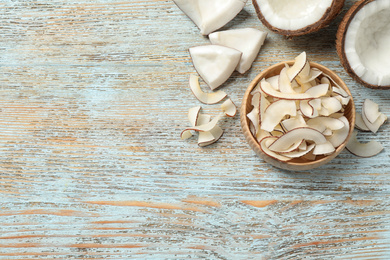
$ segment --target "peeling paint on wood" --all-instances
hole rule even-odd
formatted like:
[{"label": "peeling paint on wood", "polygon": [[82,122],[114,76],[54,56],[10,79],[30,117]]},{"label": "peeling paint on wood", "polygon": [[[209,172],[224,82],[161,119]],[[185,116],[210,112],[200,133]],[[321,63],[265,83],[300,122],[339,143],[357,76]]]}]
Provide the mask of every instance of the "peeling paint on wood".
[{"label": "peeling paint on wood", "polygon": [[[189,47],[208,43],[193,23],[169,0],[147,1],[95,1],[91,0],[42,2],[18,0],[0,3],[0,205],[0,259],[390,259],[390,139],[388,123],[384,125],[377,134],[359,133],[361,140],[379,140],[386,149],[376,157],[360,159],[345,151],[330,163],[310,172],[299,173],[282,171],[265,163],[251,151],[242,134],[238,117],[220,121],[225,133],[218,143],[204,148],[198,147],[194,139],[180,140],[180,132],[188,126],[187,110],[201,104],[205,113],[216,114],[220,112],[219,104],[206,106],[198,102],[187,86],[189,73],[195,73],[188,52]],[[378,103],[382,112],[390,117],[390,92],[367,89],[354,82],[343,69],[337,56],[334,43],[337,26],[345,12],[355,1],[347,0],[342,14],[328,27],[314,34],[289,40],[270,32],[258,58],[249,72],[243,75],[236,73],[221,87],[238,106],[249,83],[261,70],[277,62],[292,59],[302,51],[306,51],[311,60],[327,66],[339,74],[351,89],[358,111],[366,97]],[[267,31],[257,18],[250,0],[243,11],[223,29],[251,27]]]}]

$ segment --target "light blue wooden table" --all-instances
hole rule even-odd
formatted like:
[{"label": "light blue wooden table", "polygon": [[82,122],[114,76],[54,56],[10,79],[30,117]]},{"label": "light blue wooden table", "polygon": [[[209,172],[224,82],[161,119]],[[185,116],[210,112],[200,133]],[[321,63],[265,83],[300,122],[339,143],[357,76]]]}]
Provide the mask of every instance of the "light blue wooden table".
[{"label": "light blue wooden table", "polygon": [[[218,143],[204,148],[197,147],[196,139],[180,140],[180,132],[188,126],[187,113],[189,108],[200,105],[187,86],[189,74],[195,73],[187,48],[208,43],[196,26],[169,0],[129,1],[64,1],[6,1],[0,4],[0,259],[390,259],[390,160],[389,124],[385,124],[377,134],[360,133],[361,140],[379,140],[386,149],[376,157],[361,159],[344,151],[330,163],[310,172],[288,172],[272,167],[257,157],[246,142],[241,131],[239,116],[220,121],[225,133]],[[236,73],[221,87],[238,106],[249,83],[260,71],[277,62],[292,59],[302,51],[306,51],[311,60],[322,64],[339,73],[351,90],[358,112],[365,97],[379,103],[382,112],[390,116],[390,92],[367,89],[354,82],[342,68],[335,50],[335,33],[342,16],[354,1],[347,0],[343,12],[329,27],[311,35],[288,40],[267,30],[259,21],[250,2],[224,29],[251,27],[269,32],[267,39],[251,70],[244,75]],[[219,105],[203,105],[203,111],[213,115],[219,112]]]}]

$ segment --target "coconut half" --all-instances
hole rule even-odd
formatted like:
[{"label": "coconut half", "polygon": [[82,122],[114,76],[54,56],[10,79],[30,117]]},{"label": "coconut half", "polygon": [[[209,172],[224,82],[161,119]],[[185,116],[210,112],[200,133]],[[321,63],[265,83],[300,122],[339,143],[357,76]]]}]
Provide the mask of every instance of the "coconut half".
[{"label": "coconut half", "polygon": [[390,88],[390,17],[390,0],[361,0],[353,5],[346,14],[340,24],[337,34],[337,42],[336,40],[337,51],[343,66],[350,76],[360,83],[367,87],[377,89],[386,89]]},{"label": "coconut half", "polygon": [[279,34],[290,37],[302,35],[317,31],[326,26],[340,13],[344,4],[344,0],[252,0],[254,6],[256,10],[258,17],[263,24],[271,30]]}]

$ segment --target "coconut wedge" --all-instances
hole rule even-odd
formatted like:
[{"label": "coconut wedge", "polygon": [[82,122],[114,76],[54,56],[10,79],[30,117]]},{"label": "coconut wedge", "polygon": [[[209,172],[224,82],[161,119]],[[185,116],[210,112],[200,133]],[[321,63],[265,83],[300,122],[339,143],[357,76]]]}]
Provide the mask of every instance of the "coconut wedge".
[{"label": "coconut wedge", "polygon": [[257,56],[266,38],[267,33],[256,29],[250,28],[244,28],[242,29],[233,29],[224,31],[220,31],[209,34],[209,38],[212,44],[216,44],[221,45],[228,47],[233,48],[242,52],[242,56],[240,61],[236,68],[237,71],[242,74],[249,70]]},{"label": "coconut wedge", "polygon": [[189,85],[191,90],[196,98],[201,102],[207,104],[214,104],[219,102],[223,100],[227,95],[224,91],[220,90],[217,91],[212,93],[207,93],[202,90],[199,84],[199,79],[196,75],[192,74],[191,73],[189,80]]},{"label": "coconut wedge", "polygon": [[224,26],[236,16],[244,7],[247,1],[248,0],[174,0],[175,4],[198,26],[202,35],[207,35],[216,30]]},{"label": "coconut wedge", "polygon": [[386,0],[361,0],[357,2],[348,10],[339,26],[336,43],[337,51],[343,66],[348,73],[358,82],[369,88],[380,89],[386,89],[390,88],[390,51],[389,47],[390,31],[390,1]]},{"label": "coconut wedge", "polygon": [[372,141],[365,143],[360,143],[357,139],[357,133],[358,132],[354,131],[351,136],[351,137],[346,146],[346,149],[353,154],[360,157],[370,157],[374,156],[378,154],[383,150],[383,146],[378,142],[376,141]]},{"label": "coconut wedge", "polygon": [[311,0],[307,1],[297,0],[252,0],[254,6],[257,13],[258,17],[263,24],[271,30],[276,33],[290,37],[302,35],[317,31],[326,26],[339,14],[344,4],[344,0]]},{"label": "coconut wedge", "polygon": [[212,90],[216,89],[221,85],[228,79],[235,69],[239,62],[241,58],[242,53],[239,51],[228,47],[217,45],[203,45],[205,46],[190,47],[189,50],[192,60],[194,66],[197,71],[202,78]]}]

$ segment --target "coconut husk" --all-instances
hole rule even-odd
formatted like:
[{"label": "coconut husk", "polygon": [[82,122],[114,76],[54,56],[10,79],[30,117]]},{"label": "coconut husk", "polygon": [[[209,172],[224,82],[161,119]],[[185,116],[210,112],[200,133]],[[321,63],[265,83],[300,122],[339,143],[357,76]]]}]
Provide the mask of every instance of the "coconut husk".
[{"label": "coconut husk", "polygon": [[376,0],[362,0],[357,2],[347,11],[339,25],[338,30],[336,36],[336,49],[342,65],[348,74],[356,81],[366,87],[374,89],[389,89],[390,85],[386,86],[381,86],[373,85],[363,80],[358,76],[356,75],[348,61],[345,52],[345,38],[347,30],[352,20],[357,13],[366,5],[371,2]]},{"label": "coconut husk", "polygon": [[264,17],[256,0],[252,0],[253,5],[256,11],[257,15],[259,19],[267,28],[276,33],[286,36],[287,38],[291,38],[315,32],[329,25],[334,19],[342,10],[345,0],[334,0],[331,6],[327,9],[322,17],[317,22],[300,29],[296,30],[286,30],[275,27],[270,24]]}]

